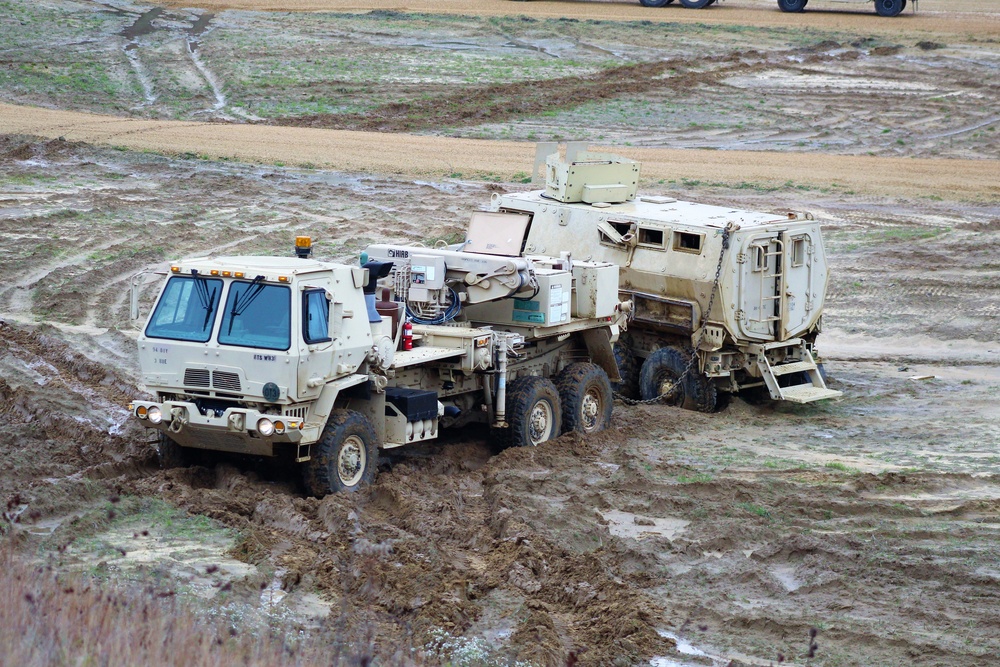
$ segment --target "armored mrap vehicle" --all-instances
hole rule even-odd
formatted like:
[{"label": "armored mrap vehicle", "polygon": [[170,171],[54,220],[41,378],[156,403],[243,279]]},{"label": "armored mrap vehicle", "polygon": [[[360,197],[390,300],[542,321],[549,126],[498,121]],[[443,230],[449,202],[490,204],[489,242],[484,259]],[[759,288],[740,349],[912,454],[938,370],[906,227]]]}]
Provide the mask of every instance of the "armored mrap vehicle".
[{"label": "armored mrap vehicle", "polygon": [[493,196],[490,214],[503,217],[494,223],[520,238],[525,256],[571,254],[573,259],[619,265],[621,298],[633,302],[633,319],[615,350],[622,379],[620,393],[649,400],[664,395],[674,404],[709,412],[717,408],[720,395],[750,390],[765,392],[773,399],[804,403],[841,395],[827,387],[817,362],[815,345],[821,326],[828,271],[819,224],[809,215],[763,213],[682,201],[663,196],[637,196],[640,164],[614,155],[582,151],[580,146],[569,146],[564,161],[553,144],[540,145],[536,169],[544,159],[547,186],[544,190]]},{"label": "armored mrap vehicle", "polygon": [[[306,490],[316,495],[357,488],[374,479],[379,450],[438,438],[440,428],[476,421],[488,423],[504,445],[536,445],[567,431],[595,432],[608,427],[612,408],[611,379],[619,380],[612,348],[629,308],[618,301],[618,267],[605,263],[511,256],[493,246],[485,252],[383,245],[370,247],[361,267],[309,259],[310,239],[296,239],[300,257],[203,257],[174,263],[138,342],[142,381],[155,400],[136,400],[129,408],[144,427],[157,430],[161,466],[180,466],[194,450],[211,450],[267,457],[285,456],[301,464]],[[582,299],[574,284],[587,285]]]}]

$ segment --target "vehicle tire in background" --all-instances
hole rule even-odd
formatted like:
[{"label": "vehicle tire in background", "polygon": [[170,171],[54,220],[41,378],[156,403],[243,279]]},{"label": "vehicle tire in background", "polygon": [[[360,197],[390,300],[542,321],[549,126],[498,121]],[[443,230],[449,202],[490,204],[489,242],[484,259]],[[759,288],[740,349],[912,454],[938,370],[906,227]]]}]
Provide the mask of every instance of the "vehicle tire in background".
[{"label": "vehicle tire in background", "polygon": [[613,346],[613,352],[616,364],[621,378],[621,382],[611,383],[612,390],[625,398],[636,399],[639,394],[639,365],[629,341],[620,338]]},{"label": "vehicle tire in background", "polygon": [[363,414],[350,410],[335,410],[330,416],[320,440],[313,445],[311,458],[303,465],[303,480],[306,491],[310,494],[319,497],[332,493],[347,491],[352,492],[374,481],[378,462],[378,445],[376,433],[372,425]]},{"label": "vehicle tire in background", "polygon": [[903,0],[875,0],[876,11],[880,16],[893,17],[901,13],[905,5]]},{"label": "vehicle tire in background", "polygon": [[664,394],[670,394],[662,399],[669,404],[701,412],[714,412],[717,405],[717,390],[714,384],[695,367],[690,374],[681,381],[675,391],[671,391],[671,385],[676,385],[685,372],[690,358],[690,352],[673,347],[664,347],[652,353],[643,364],[640,374],[640,395],[643,400],[649,400]]},{"label": "vehicle tire in background", "polygon": [[190,466],[193,462],[193,456],[190,450],[179,445],[173,440],[163,431],[158,431],[159,441],[157,450],[159,467],[162,469],[170,469]]},{"label": "vehicle tire in background", "polygon": [[778,5],[781,11],[786,12],[802,12],[807,4],[808,0],[778,0]]},{"label": "vehicle tire in background", "polygon": [[686,8],[693,9],[700,9],[706,7],[712,3],[712,0],[680,0],[681,4]]},{"label": "vehicle tire in background", "polygon": [[559,435],[562,416],[559,393],[554,383],[546,378],[534,376],[523,376],[514,380],[507,389],[505,405],[508,427],[504,429],[496,429],[494,433],[502,447],[513,447],[536,446]]},{"label": "vehicle tire in background", "polygon": [[671,0],[639,0],[640,4],[645,7],[662,7],[673,1]]},{"label": "vehicle tire in background", "polygon": [[567,433],[573,431],[588,434],[605,430],[609,427],[612,415],[613,399],[611,384],[605,371],[595,363],[572,363],[560,372],[556,381],[562,407],[562,432]]}]

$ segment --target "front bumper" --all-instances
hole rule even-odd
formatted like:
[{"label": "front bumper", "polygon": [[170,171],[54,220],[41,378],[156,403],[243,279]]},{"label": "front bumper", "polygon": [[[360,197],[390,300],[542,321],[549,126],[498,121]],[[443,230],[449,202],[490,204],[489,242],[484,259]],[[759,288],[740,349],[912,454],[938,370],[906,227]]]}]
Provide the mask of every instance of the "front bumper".
[{"label": "front bumper", "polygon": [[[184,447],[262,456],[275,456],[274,445],[297,444],[302,440],[301,420],[270,414],[265,414],[249,408],[228,408],[220,415],[213,413],[209,415],[202,414],[194,403],[183,401],[166,401],[161,403],[137,400],[132,402],[130,409],[133,415],[144,427],[162,431],[178,444]],[[261,433],[258,424],[263,419],[268,419],[274,426],[284,425],[284,433],[274,432],[266,436]],[[159,410],[161,418],[158,424],[148,418],[152,408]]]}]

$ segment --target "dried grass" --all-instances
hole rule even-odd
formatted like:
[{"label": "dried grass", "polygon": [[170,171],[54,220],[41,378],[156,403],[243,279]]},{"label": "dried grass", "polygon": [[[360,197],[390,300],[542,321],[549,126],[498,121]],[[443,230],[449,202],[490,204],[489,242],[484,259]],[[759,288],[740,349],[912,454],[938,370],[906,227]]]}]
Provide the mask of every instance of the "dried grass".
[{"label": "dried grass", "polygon": [[22,667],[76,665],[174,665],[188,667],[207,665],[218,667],[292,665],[369,665],[370,656],[354,656],[341,645],[338,651],[326,641],[300,641],[296,632],[292,642],[280,633],[237,628],[222,620],[210,618],[170,592],[149,587],[122,587],[96,582],[81,575],[60,574],[48,566],[31,566],[11,553],[9,548],[0,550],[0,663]]}]

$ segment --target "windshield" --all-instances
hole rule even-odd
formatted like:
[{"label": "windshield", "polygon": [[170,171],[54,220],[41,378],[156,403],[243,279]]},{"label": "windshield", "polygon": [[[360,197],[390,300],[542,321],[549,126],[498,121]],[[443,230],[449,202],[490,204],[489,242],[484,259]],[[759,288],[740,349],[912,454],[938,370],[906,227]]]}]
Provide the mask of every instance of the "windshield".
[{"label": "windshield", "polygon": [[290,346],[290,319],[291,297],[290,290],[287,286],[265,285],[258,279],[248,282],[234,282],[230,284],[218,338],[219,344],[279,350],[287,350]]},{"label": "windshield", "polygon": [[172,276],[158,302],[146,330],[146,337],[200,342],[208,342],[214,322],[222,289],[222,281],[218,279],[209,279],[196,275],[190,276]]}]

